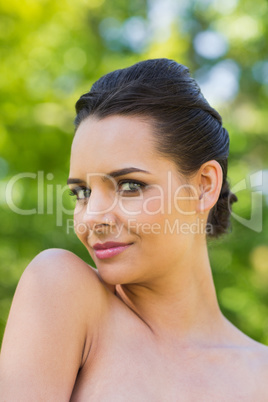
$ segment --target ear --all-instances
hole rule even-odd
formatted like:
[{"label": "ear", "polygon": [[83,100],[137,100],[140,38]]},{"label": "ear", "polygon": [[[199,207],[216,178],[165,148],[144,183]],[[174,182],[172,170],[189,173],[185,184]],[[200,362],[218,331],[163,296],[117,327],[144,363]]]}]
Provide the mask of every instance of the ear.
[{"label": "ear", "polygon": [[197,175],[199,199],[198,201],[197,212],[203,213],[210,210],[216,203],[219,197],[220,192],[222,187],[222,182],[223,176],[222,169],[219,163],[215,160],[211,160],[203,164],[200,168]]}]

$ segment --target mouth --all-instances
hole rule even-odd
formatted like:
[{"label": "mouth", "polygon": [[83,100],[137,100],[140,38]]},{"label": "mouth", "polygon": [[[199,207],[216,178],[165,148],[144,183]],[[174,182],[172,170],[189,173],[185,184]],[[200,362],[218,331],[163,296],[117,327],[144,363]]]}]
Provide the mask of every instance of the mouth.
[{"label": "mouth", "polygon": [[99,243],[94,245],[93,247],[96,257],[100,259],[105,259],[110,258],[119,254],[126,250],[129,247],[134,243],[128,243],[130,244],[125,243],[121,243],[107,242],[108,243],[101,244]]}]

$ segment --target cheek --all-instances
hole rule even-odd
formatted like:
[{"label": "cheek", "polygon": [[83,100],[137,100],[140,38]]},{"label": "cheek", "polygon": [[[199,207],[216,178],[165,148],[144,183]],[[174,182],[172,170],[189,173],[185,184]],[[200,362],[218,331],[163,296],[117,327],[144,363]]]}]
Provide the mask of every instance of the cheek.
[{"label": "cheek", "polygon": [[161,200],[154,198],[148,198],[139,204],[139,213],[132,216],[128,215],[124,215],[124,218],[121,216],[124,220],[128,228],[129,233],[137,234],[140,238],[145,239],[145,238],[151,241],[156,242],[162,238],[163,230],[165,223],[165,219],[166,217],[163,205]]},{"label": "cheek", "polygon": [[158,196],[152,196],[148,197],[141,197],[140,199],[136,198],[121,200],[118,205],[118,210],[117,210],[121,217],[121,221],[134,221],[144,223],[148,222],[148,223],[160,220],[163,215],[165,215],[165,212],[163,200]]},{"label": "cheek", "polygon": [[164,220],[168,217],[168,213],[170,208],[168,204],[169,201],[167,196],[165,193],[161,194],[158,192],[153,192],[148,195],[138,198],[138,197],[120,200],[118,211],[121,217],[121,220],[127,222],[128,226],[131,221],[132,223],[132,228],[135,222],[139,225],[152,225],[155,223],[159,223],[160,226]]},{"label": "cheek", "polygon": [[142,218],[140,219],[144,219],[144,217],[151,221],[155,218],[156,219],[167,218],[174,219],[175,216],[179,217],[191,215],[195,213],[189,194],[187,194],[179,188],[179,192],[174,185],[169,188],[164,187],[155,191],[151,193],[143,199],[140,203],[136,205],[136,211],[140,207]]},{"label": "cheek", "polygon": [[[187,238],[195,213],[189,200],[189,195],[180,193],[177,198],[175,192],[169,194],[166,190],[163,195],[163,197],[154,194],[144,199],[139,205],[141,212],[131,217],[126,214],[124,218],[130,231],[149,241],[153,241],[155,245],[168,240],[168,242],[172,248],[178,240],[178,236],[180,237],[180,241],[183,242],[185,237]],[[138,204],[136,204],[137,209]]]},{"label": "cheek", "polygon": [[165,201],[162,197],[158,196],[153,196],[155,197],[151,197],[146,200],[145,201],[143,205],[143,213],[147,215],[149,219],[152,217],[159,217],[159,215],[164,215],[165,213]]},{"label": "cheek", "polygon": [[161,190],[157,189],[144,194],[139,197],[135,197],[125,200],[121,200],[123,206],[122,211],[131,216],[135,216],[138,219],[144,220],[146,217],[150,220],[155,216],[161,214],[165,215],[166,203],[167,205],[166,194]]},{"label": "cheek", "polygon": [[139,197],[119,197],[117,201],[116,210],[116,214],[120,214],[120,216],[125,218],[132,217],[138,217],[143,211],[143,197],[141,196]]}]

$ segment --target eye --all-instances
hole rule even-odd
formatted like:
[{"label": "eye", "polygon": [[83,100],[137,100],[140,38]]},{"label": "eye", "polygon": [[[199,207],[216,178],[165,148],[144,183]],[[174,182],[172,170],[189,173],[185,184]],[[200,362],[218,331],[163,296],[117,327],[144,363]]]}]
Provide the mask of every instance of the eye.
[{"label": "eye", "polygon": [[146,186],[145,183],[139,182],[140,181],[128,180],[123,180],[125,181],[120,181],[118,184],[119,192],[123,194],[123,195],[130,194],[140,194],[141,190]]},{"label": "eye", "polygon": [[81,200],[85,200],[89,198],[91,193],[91,190],[89,188],[83,187],[78,187],[70,190],[70,194],[71,196],[75,196],[78,201]]}]

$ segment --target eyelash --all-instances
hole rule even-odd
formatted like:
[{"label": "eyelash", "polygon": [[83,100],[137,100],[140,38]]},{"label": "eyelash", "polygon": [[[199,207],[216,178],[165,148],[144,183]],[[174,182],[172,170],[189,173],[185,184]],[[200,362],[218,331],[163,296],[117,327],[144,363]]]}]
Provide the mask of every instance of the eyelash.
[{"label": "eyelash", "polygon": [[126,194],[133,194],[137,193],[141,194],[140,193],[139,189],[144,190],[143,189],[146,187],[146,184],[142,182],[135,180],[129,180],[125,179],[118,182],[118,186],[119,186],[126,183],[131,184],[136,184],[140,187],[137,189],[121,191],[121,193]]},{"label": "eyelash", "polygon": [[[75,196],[77,201],[81,201],[86,199],[89,198],[90,194],[91,190],[85,187],[79,187],[72,189],[69,194],[72,196]],[[81,192],[82,190],[84,194],[84,198],[80,198],[79,195],[80,190]],[[87,194],[88,192],[89,194]]]},{"label": "eyelash", "polygon": [[[77,201],[84,201],[90,197],[91,190],[89,188],[85,187],[78,187],[73,189],[71,189],[69,194],[72,196],[75,196]],[[146,186],[146,184],[142,182],[135,180],[129,180],[125,179],[118,182],[118,187],[123,184],[127,183],[132,184],[136,184],[139,186],[139,189],[118,191],[120,193],[124,195],[125,194],[136,194],[136,193],[140,194],[140,191],[138,190],[140,189],[143,190]],[[83,191],[84,197],[82,198],[79,197],[79,192],[82,191]]]}]

